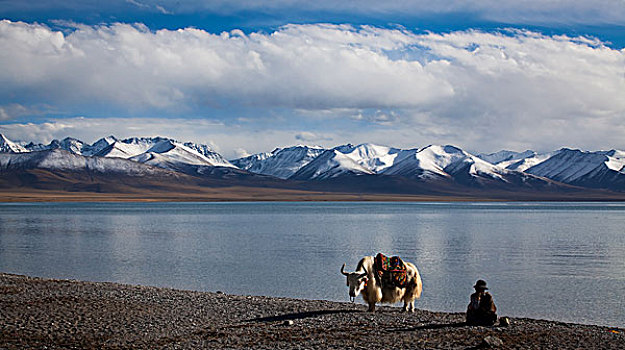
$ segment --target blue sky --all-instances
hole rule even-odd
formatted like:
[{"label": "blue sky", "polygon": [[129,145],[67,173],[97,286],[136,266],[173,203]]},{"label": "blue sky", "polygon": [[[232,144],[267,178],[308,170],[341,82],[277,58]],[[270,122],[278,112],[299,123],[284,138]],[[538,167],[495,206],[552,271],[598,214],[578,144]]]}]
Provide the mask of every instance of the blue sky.
[{"label": "blue sky", "polygon": [[299,143],[333,146],[344,143],[370,142],[397,147],[420,147],[429,144],[453,144],[474,152],[490,152],[502,149],[546,151],[565,146],[586,149],[625,149],[625,1],[493,1],[388,1],[200,1],[170,0],[54,1],[0,1],[0,131],[12,139],[47,142],[53,138],[76,137],[89,142],[111,133],[119,137],[160,135],[209,144],[229,158]]}]

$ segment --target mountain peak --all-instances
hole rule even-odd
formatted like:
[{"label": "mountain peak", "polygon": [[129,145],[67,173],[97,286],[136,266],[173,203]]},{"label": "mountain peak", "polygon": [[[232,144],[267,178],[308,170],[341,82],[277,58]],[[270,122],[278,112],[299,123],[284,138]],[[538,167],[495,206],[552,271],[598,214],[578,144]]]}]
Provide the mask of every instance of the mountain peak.
[{"label": "mountain peak", "polygon": [[19,153],[28,152],[25,148],[18,144],[10,140],[4,135],[0,133],[0,152],[13,153]]}]

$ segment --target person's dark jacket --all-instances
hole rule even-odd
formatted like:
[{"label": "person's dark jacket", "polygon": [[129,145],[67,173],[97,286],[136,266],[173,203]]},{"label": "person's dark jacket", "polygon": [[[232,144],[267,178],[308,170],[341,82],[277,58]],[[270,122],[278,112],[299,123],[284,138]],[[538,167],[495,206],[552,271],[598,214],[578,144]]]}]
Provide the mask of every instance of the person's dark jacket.
[{"label": "person's dark jacket", "polygon": [[468,305],[466,318],[467,324],[472,325],[493,325],[497,319],[496,313],[497,309],[493,301],[491,294],[487,292],[480,293],[476,292],[471,295],[471,303]]}]

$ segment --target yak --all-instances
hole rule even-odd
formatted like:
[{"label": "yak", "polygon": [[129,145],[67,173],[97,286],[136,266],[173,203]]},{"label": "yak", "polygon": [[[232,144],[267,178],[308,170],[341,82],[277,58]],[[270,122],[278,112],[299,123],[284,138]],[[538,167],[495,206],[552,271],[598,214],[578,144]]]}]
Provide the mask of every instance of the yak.
[{"label": "yak", "polygon": [[350,299],[353,302],[358,295],[362,293],[363,300],[369,305],[368,312],[374,312],[376,303],[396,303],[400,301],[404,301],[402,312],[414,312],[414,300],[420,297],[422,290],[422,281],[419,273],[415,265],[409,262],[404,262],[406,271],[404,287],[399,287],[390,283],[383,284],[379,277],[375,268],[375,260],[373,256],[365,256],[358,264],[355,272],[344,272],[345,264],[341,267],[341,273],[346,276]]}]

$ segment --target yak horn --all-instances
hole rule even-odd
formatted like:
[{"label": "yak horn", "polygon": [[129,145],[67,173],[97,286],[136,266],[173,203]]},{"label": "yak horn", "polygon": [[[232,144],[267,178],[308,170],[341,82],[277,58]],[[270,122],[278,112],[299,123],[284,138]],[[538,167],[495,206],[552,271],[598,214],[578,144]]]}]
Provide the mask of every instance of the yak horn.
[{"label": "yak horn", "polygon": [[344,267],[345,269],[346,264],[344,263],[341,268],[341,273],[346,276],[348,276],[348,273],[344,272]]},{"label": "yak horn", "polygon": [[364,273],[360,275],[360,277],[364,277],[364,276],[368,275],[368,273],[365,267],[363,266]]}]

